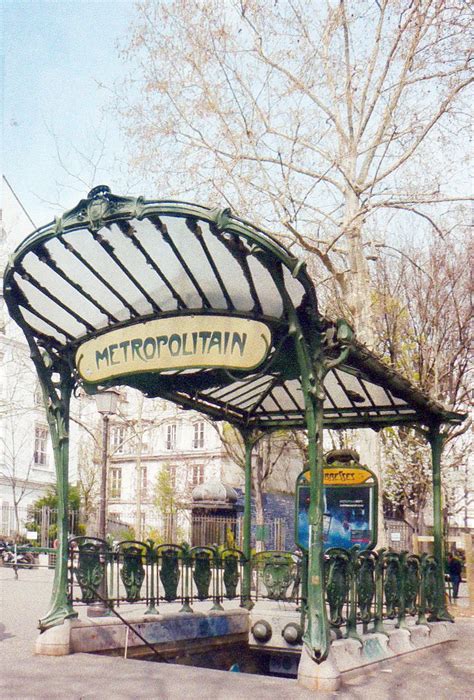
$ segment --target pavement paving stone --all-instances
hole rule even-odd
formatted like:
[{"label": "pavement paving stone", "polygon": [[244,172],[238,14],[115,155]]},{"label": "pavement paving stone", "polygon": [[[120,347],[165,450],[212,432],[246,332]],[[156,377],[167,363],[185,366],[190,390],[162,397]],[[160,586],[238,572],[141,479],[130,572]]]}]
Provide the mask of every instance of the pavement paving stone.
[{"label": "pavement paving stone", "polygon": [[[33,646],[37,633],[37,619],[47,611],[51,588],[53,572],[48,570],[20,571],[17,581],[11,569],[0,567],[0,698],[29,700],[49,698],[66,700],[156,698],[160,700],[210,699],[215,700],[308,700],[315,697],[369,700],[461,700],[474,697],[474,618],[459,616],[457,620],[460,640],[387,661],[376,669],[346,680],[343,688],[336,693],[313,693],[300,687],[292,680],[227,672],[169,664],[161,664],[129,659],[81,654],[62,657],[42,657],[33,655]],[[461,597],[455,608],[469,615],[470,609],[461,588]]]}]

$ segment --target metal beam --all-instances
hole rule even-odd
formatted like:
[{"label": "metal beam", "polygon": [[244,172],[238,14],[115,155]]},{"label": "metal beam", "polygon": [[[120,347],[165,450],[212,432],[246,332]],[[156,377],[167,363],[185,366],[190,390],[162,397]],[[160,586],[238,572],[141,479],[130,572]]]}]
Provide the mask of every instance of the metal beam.
[{"label": "metal beam", "polygon": [[436,561],[435,606],[430,615],[427,621],[455,621],[446,608],[444,569],[445,558],[443,532],[442,500],[441,481],[441,458],[445,436],[440,430],[440,425],[434,425],[428,430],[427,437],[431,447],[432,463],[433,497],[433,516],[434,526],[433,530],[434,540],[434,554]]}]

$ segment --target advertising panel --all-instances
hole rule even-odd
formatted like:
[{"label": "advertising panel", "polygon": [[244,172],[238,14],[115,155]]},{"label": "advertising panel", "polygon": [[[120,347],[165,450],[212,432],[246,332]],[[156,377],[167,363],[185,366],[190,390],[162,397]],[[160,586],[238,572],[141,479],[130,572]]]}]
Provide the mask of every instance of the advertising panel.
[{"label": "advertising panel", "polygon": [[[376,478],[370,470],[360,467],[344,465],[338,468],[331,467],[324,470],[324,485],[323,500],[324,504],[323,525],[324,548],[340,547],[348,549],[356,544],[363,549],[372,548],[376,541]],[[309,541],[310,474],[307,470],[298,477],[296,493],[297,499],[296,528],[295,537],[296,543],[302,550],[307,550]]]}]

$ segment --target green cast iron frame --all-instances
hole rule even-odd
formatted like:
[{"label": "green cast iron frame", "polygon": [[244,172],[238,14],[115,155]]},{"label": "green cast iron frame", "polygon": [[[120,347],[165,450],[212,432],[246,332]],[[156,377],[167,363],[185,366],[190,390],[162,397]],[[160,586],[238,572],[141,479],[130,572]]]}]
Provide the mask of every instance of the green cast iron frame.
[{"label": "green cast iron frame", "polygon": [[[46,629],[76,615],[67,597],[67,569],[68,547],[67,506],[69,447],[69,408],[72,391],[79,386],[91,394],[113,385],[129,385],[152,397],[160,397],[204,413],[214,419],[228,421],[241,431],[245,446],[245,490],[243,550],[247,563],[251,558],[250,527],[251,459],[254,446],[265,433],[290,427],[308,430],[308,467],[311,473],[309,518],[311,538],[305,582],[307,603],[304,642],[313,658],[319,662],[326,658],[329,648],[329,627],[325,602],[323,532],[323,428],[372,428],[377,431],[388,425],[415,425],[424,430],[432,451],[435,527],[434,535],[437,564],[437,602],[430,619],[451,619],[445,607],[444,592],[440,467],[445,423],[461,422],[465,416],[448,411],[380,361],[354,338],[351,328],[343,319],[333,324],[319,314],[314,286],[302,263],[263,230],[231,214],[230,210],[213,210],[190,203],[114,196],[107,187],[99,186],[61,218],[31,234],[15,251],[4,274],[4,295],[10,314],[23,330],[41,383],[54,452],[58,492],[58,553],[50,610],[40,622],[40,629]],[[162,374],[158,372],[129,375],[95,385],[82,381],[73,360],[79,345],[112,329],[124,328],[139,321],[198,314],[256,319],[269,325],[276,340],[270,354],[258,370],[230,373],[222,369]],[[225,308],[214,307],[163,222],[163,217],[179,219],[199,242],[225,301]],[[187,305],[179,290],[167,276],[166,266],[159,266],[135,231],[143,220],[153,227],[153,235],[160,235],[200,298],[200,307]],[[163,310],[105,236],[114,226],[146,263],[146,272],[153,270],[158,281],[166,286],[177,307],[172,312]],[[199,227],[205,225],[238,263],[253,301],[253,309],[237,308]],[[71,245],[70,234],[78,233],[83,241],[93,240],[147,302],[149,312],[140,312],[128,298],[99,272],[78,243]],[[130,318],[122,319],[88,291],[86,280],[82,285],[67,275],[49,247],[53,241],[117,298]],[[36,265],[46,265],[54,278],[61,278],[86,305],[94,305],[108,321],[99,327],[85,320],[81,305],[75,308],[59,298],[26,264],[33,258]],[[282,305],[282,314],[265,314],[249,266],[251,258],[271,276]],[[75,336],[49,317],[45,309],[52,304],[86,329]],[[245,566],[242,587],[244,605],[250,606],[251,564]],[[296,303],[289,292],[288,273],[303,290]],[[328,375],[344,399],[340,402],[324,383]],[[26,290],[30,288],[46,302],[44,309],[30,298]],[[295,395],[288,382],[298,380],[302,398]],[[373,386],[385,393],[384,404],[375,398]],[[350,387],[356,382],[359,393]],[[285,396],[286,407],[278,400]]]}]

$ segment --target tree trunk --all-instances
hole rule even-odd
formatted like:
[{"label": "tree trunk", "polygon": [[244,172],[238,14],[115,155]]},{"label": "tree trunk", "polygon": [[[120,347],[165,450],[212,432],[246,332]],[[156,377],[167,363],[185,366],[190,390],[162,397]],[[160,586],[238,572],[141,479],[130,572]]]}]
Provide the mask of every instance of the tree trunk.
[{"label": "tree trunk", "polygon": [[361,209],[359,199],[353,189],[349,189],[346,193],[345,200],[345,213],[343,227],[346,233],[348,260],[348,272],[349,276],[348,285],[349,292],[345,300],[348,306],[358,339],[365,343],[369,348],[373,348],[375,338],[374,329],[374,317],[371,299],[371,286],[368,263],[364,253],[364,243],[362,235],[363,218],[360,213]]},{"label": "tree trunk", "polygon": [[18,509],[19,504],[16,499],[15,497],[14,500],[14,506],[15,528],[15,541],[18,541],[20,536],[20,521]]}]

